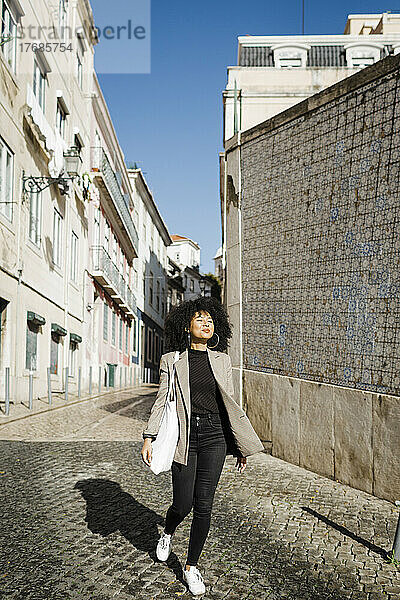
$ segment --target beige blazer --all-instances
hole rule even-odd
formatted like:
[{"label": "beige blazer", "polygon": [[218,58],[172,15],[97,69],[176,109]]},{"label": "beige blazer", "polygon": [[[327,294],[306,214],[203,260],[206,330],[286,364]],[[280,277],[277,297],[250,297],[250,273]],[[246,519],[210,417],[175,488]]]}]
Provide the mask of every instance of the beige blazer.
[{"label": "beige blazer", "polygon": [[[235,401],[233,397],[234,393],[231,360],[227,354],[207,349],[211,368],[222,396],[229,424],[227,454],[244,457],[264,450],[264,446],[253,428],[246,414]],[[180,354],[179,360],[175,364],[176,372],[177,410],[179,425],[179,437],[174,457],[175,462],[187,465],[190,429],[191,405],[189,383],[189,372],[188,351],[186,350]],[[160,362],[160,384],[156,399],[152,407],[150,417],[142,436],[156,436],[158,432],[168,391],[170,378],[172,374],[175,352],[170,352],[163,355]]]}]

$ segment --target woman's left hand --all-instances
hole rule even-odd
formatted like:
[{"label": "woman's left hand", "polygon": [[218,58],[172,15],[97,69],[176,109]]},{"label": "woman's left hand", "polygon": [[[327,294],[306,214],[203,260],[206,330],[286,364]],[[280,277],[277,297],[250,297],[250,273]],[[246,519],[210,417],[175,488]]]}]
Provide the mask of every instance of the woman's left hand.
[{"label": "woman's left hand", "polygon": [[242,473],[246,467],[247,462],[247,458],[245,457],[237,457],[237,461],[235,466],[237,467],[239,472]]}]

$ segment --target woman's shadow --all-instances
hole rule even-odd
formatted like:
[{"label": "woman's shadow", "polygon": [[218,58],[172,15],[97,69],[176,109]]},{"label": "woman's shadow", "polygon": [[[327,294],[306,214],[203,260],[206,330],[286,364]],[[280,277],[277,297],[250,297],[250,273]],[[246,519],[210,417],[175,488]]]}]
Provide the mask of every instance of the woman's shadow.
[{"label": "woman's shadow", "polygon": [[[159,515],[136,500],[129,494],[122,489],[119,483],[105,479],[87,479],[78,481],[73,488],[81,492],[83,498],[86,502],[86,515],[85,520],[90,531],[105,536],[118,531],[139,551],[146,552],[154,562],[159,562],[155,551],[159,536],[157,524],[165,525],[165,520]],[[167,562],[168,567],[173,571],[179,581],[183,582],[182,567],[176,554],[171,552]]]}]

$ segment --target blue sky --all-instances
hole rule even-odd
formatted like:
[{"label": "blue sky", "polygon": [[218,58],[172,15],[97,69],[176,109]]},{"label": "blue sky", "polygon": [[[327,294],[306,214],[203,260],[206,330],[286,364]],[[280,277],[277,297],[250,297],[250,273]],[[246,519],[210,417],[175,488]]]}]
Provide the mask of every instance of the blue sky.
[{"label": "blue sky", "polygon": [[[204,0],[200,2],[184,0],[153,0],[151,4],[151,74],[100,75],[99,79],[127,161],[136,161],[144,172],[157,204],[171,234],[176,233],[190,237],[199,243],[202,249],[201,268],[204,272],[213,271],[213,256],[220,243],[219,177],[218,154],[222,149],[222,92],[226,84],[226,66],[236,64],[238,35],[266,35],[301,34],[301,1],[288,0],[284,2],[253,0],[242,1],[232,0]],[[380,13],[392,8],[368,1],[324,3],[305,1],[305,34],[343,34],[347,13]],[[99,16],[100,0],[91,0],[95,16]]]}]

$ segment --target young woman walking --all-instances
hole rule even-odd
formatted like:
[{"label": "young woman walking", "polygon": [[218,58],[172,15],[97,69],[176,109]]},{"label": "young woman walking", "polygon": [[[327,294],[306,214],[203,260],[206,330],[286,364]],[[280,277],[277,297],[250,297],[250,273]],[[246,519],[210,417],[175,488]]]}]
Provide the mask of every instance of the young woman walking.
[{"label": "young woman walking", "polygon": [[[245,413],[235,401],[230,357],[225,352],[232,334],[226,310],[216,299],[200,297],[174,307],[166,317],[165,326],[165,345],[169,351],[160,358],[160,387],[146,428],[143,433],[144,441],[141,454],[145,463],[150,466],[152,451],[151,442],[157,435],[168,390],[170,378],[176,368],[176,397],[179,426],[179,437],[172,466],[173,501],[166,514],[165,527],[157,544],[156,555],[159,560],[166,561],[171,551],[171,539],[177,527],[194,507],[187,557],[183,577],[191,592],[196,595],[205,593],[204,581],[197,564],[209,531],[212,506],[215,492],[227,453],[237,457],[236,466],[240,474],[246,468],[247,456],[265,449]],[[173,364],[176,350],[180,351],[179,360]]]}]

